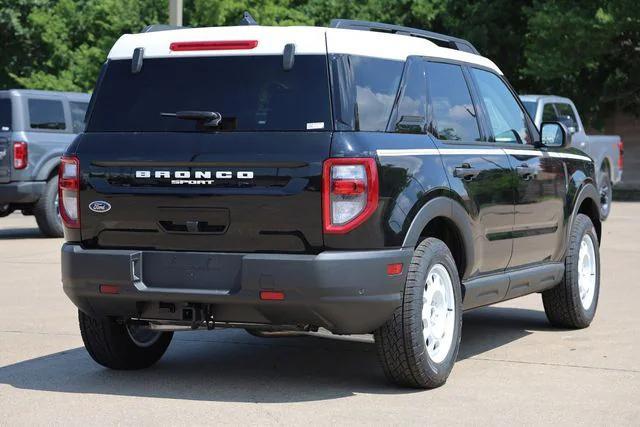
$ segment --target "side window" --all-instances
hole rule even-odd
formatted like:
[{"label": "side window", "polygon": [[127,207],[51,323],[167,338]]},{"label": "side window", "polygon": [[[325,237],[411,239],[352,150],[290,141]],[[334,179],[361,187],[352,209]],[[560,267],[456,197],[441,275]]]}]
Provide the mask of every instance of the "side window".
[{"label": "side window", "polygon": [[62,101],[41,99],[29,99],[28,104],[30,127],[34,129],[61,130],[67,129],[66,128],[63,105]]},{"label": "side window", "polygon": [[350,61],[353,78],[355,84],[357,116],[357,125],[356,130],[365,131],[385,131],[387,126],[396,96],[404,64],[404,62],[357,56],[351,56]]},{"label": "side window", "polygon": [[521,143],[530,144],[532,141],[527,128],[527,124],[524,112],[507,86],[498,76],[490,72],[474,68],[471,68],[472,72],[478,85],[478,89],[487,111],[490,124],[496,142],[507,143]]},{"label": "side window", "polygon": [[72,124],[72,132],[76,134],[83,132],[85,127],[85,116],[88,105],[88,103],[82,102],[69,102],[70,107]]},{"label": "side window", "polygon": [[395,123],[393,127],[394,132],[409,133],[424,133],[426,129],[427,99],[426,86],[426,63],[423,59],[410,60],[407,63],[403,85],[399,99],[395,116]]},{"label": "side window", "polygon": [[431,133],[440,140],[467,141],[480,141],[480,136],[476,113],[461,66],[443,63],[429,62],[427,66],[427,76],[431,113],[430,122],[428,126]]},{"label": "side window", "polygon": [[577,131],[577,121],[573,110],[570,104],[562,103],[556,103],[555,106],[558,113],[558,117],[557,120],[562,123],[569,128],[574,128],[569,130],[573,132]]},{"label": "side window", "polygon": [[553,104],[548,103],[544,105],[543,110],[543,114],[542,121],[557,121],[556,111],[555,110],[553,106]]},{"label": "side window", "polygon": [[0,98],[0,131],[9,131],[12,127],[12,106],[10,98]]}]

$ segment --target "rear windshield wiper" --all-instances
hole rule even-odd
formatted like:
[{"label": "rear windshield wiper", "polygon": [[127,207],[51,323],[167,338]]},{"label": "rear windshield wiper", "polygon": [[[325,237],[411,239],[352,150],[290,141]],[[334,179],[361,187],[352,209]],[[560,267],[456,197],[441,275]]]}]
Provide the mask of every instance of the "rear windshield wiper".
[{"label": "rear windshield wiper", "polygon": [[222,115],[220,113],[211,111],[179,111],[174,113],[161,112],[160,115],[164,117],[175,117],[179,119],[200,121],[204,126],[213,127],[218,127],[222,119]]}]

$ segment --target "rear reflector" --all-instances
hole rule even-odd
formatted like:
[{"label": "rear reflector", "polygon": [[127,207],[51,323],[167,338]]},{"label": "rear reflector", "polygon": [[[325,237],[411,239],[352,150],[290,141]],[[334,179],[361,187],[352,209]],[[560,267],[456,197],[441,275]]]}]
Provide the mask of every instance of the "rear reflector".
[{"label": "rear reflector", "polygon": [[391,264],[387,264],[387,274],[390,275],[398,275],[402,273],[403,269],[403,264],[401,263],[395,263]]},{"label": "rear reflector", "polygon": [[276,291],[260,291],[260,299],[263,300],[284,300],[286,295],[282,292]]},{"label": "rear reflector", "polygon": [[13,143],[13,163],[14,169],[23,169],[27,167],[28,163],[28,146],[26,142],[21,141],[17,141]]},{"label": "rear reflector", "polygon": [[195,51],[218,50],[246,50],[255,48],[258,44],[258,40],[236,40],[234,41],[203,41],[181,42],[174,42],[170,44],[170,51]]},{"label": "rear reflector", "polygon": [[119,292],[119,286],[117,285],[108,285],[104,284],[99,286],[99,289],[100,293],[107,294],[118,294]]},{"label": "rear reflector", "polygon": [[618,169],[621,170],[623,169],[624,163],[624,144],[622,140],[620,140],[620,142],[618,144],[619,155],[618,162]]}]

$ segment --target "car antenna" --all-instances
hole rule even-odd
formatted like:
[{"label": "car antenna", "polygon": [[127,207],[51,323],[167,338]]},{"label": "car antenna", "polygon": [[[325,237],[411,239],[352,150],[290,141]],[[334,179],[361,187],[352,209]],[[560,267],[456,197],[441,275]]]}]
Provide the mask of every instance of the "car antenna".
[{"label": "car antenna", "polygon": [[245,11],[242,18],[239,23],[239,25],[258,25],[257,21],[254,19],[248,11]]}]

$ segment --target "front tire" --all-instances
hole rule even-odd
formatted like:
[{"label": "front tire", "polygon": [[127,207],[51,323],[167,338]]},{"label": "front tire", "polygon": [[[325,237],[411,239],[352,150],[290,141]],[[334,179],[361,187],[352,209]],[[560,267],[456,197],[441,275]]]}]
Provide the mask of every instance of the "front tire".
[{"label": "front tire", "polygon": [[163,356],[171,341],[174,332],[153,332],[136,328],[132,326],[118,323],[111,318],[92,318],[79,310],[79,324],[84,345],[90,355],[97,363],[108,368],[118,370],[133,370],[146,368],[154,364]]},{"label": "front tire", "polygon": [[434,388],[443,385],[446,381],[456,360],[460,342],[462,323],[461,287],[458,272],[449,248],[441,240],[429,238],[422,241],[415,250],[406,281],[402,306],[398,307],[391,318],[374,333],[377,349],[386,377],[398,385],[417,388]]},{"label": "front tire", "polygon": [[595,316],[598,301],[600,284],[600,267],[599,244],[597,235],[591,219],[583,214],[578,214],[573,222],[567,255],[565,259],[565,272],[563,280],[560,284],[542,293],[543,305],[548,319],[554,326],[566,328],[585,328],[589,326]]},{"label": "front tire", "polygon": [[58,176],[53,176],[47,183],[44,192],[34,207],[33,211],[39,228],[42,233],[48,237],[63,237],[63,231],[62,222],[59,214],[58,199]]}]

